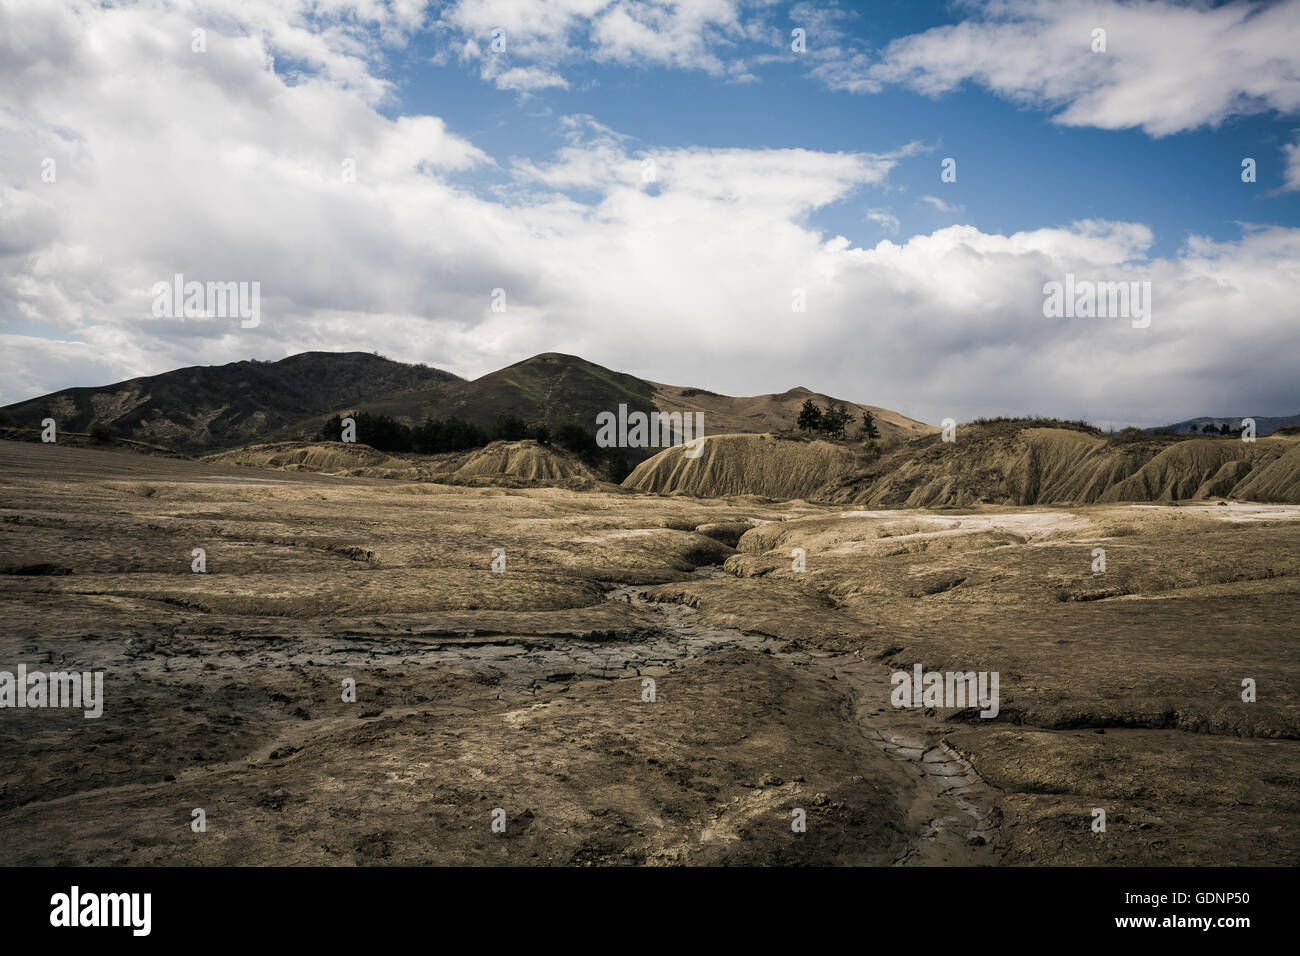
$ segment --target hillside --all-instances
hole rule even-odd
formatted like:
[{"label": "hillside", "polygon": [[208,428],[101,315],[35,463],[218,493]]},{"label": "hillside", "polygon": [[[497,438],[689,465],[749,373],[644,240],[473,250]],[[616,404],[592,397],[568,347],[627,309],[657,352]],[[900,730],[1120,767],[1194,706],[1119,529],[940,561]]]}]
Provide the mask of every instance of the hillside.
[{"label": "hillside", "polygon": [[698,458],[688,458],[682,446],[666,449],[639,464],[622,484],[628,489],[706,497],[732,495],[753,495],[785,499],[822,497],[841,482],[860,472],[866,461],[849,446],[820,440],[807,441],[777,438],[766,435],[714,435],[705,440]]},{"label": "hillside", "polygon": [[862,412],[870,411],[883,439],[908,438],[937,433],[936,427],[909,418],[889,409],[842,400],[802,387],[793,388],[783,393],[746,397],[724,396],[698,389],[658,384],[653,384],[655,406],[666,410],[703,411],[707,434],[756,433],[794,431],[799,412],[805,400],[811,399],[823,409],[835,403],[844,405],[852,415],[851,432],[859,427]]},{"label": "hillside", "polygon": [[220,366],[196,366],[99,387],[68,388],[5,408],[14,425],[36,429],[43,418],[53,416],[62,432],[86,432],[93,423],[114,426],[120,438],[162,445],[191,453],[243,444],[260,439],[312,416],[327,415],[354,404],[369,402],[420,385],[428,390],[459,379],[446,371],[389,360],[369,353],[304,352],[276,362],[242,361]]},{"label": "hillside", "polygon": [[[120,437],[166,445],[192,453],[225,449],[247,444],[311,438],[332,415],[353,411],[387,415],[409,425],[453,416],[487,429],[505,415],[554,428],[573,422],[594,433],[597,414],[626,404],[630,411],[672,411],[703,412],[705,434],[752,433],[792,430],[803,401],[809,397],[824,407],[839,401],[851,410],[856,428],[862,411],[870,410],[885,440],[933,433],[937,429],[888,409],[843,401],[803,388],[752,397],[725,396],[697,388],[659,384],[560,353],[544,353],[468,382],[441,370],[395,362],[368,354],[307,352],[274,363],[242,362],[224,366],[188,368],[99,388],[67,389],[7,407],[14,424],[31,428],[49,414],[67,431],[84,431],[97,421],[115,426]],[[628,450],[632,458],[648,457],[655,449]]]},{"label": "hillside", "polygon": [[[1205,425],[1209,424],[1217,428],[1224,425],[1234,429],[1240,429],[1244,416],[1233,417],[1202,417],[1190,419],[1169,425],[1145,429],[1149,432],[1161,431],[1182,434],[1200,433]],[[1280,428],[1300,426],[1300,414],[1286,416],[1252,416],[1256,423],[1256,436],[1261,437],[1271,435]]]},{"label": "hillside", "polygon": [[[910,437],[937,432],[936,428],[886,408],[850,402],[804,388],[793,388],[784,393],[738,397],[680,385],[666,385],[618,372],[563,352],[545,352],[470,381],[460,381],[432,388],[421,386],[356,409],[386,415],[413,425],[427,418],[460,418],[486,428],[503,415],[555,426],[575,422],[594,431],[597,412],[612,411],[625,404],[629,411],[667,411],[704,412],[706,434],[753,433],[792,431],[804,400],[810,398],[824,408],[834,401],[849,408],[857,425],[863,411],[872,412],[883,438]],[[307,425],[318,428],[318,420]]]},{"label": "hillside", "polygon": [[[507,415],[553,427],[574,422],[594,431],[597,413],[616,410],[623,403],[632,411],[703,412],[706,434],[757,433],[792,430],[804,400],[811,398],[824,408],[834,402],[846,405],[857,424],[863,411],[871,411],[884,439],[932,434],[938,429],[888,409],[845,401],[798,386],[783,393],[744,397],[721,395],[701,388],[661,384],[611,370],[578,357],[559,353],[544,353],[471,381],[462,381],[435,388],[424,386],[364,406],[364,411],[391,416],[412,425],[430,416],[443,419],[454,416],[484,427]],[[319,428],[319,421],[307,424]]]},{"label": "hillside", "polygon": [[929,435],[903,444],[875,461],[867,462],[851,445],[757,436],[730,436],[708,440],[698,461],[686,460],[679,449],[669,449],[642,463],[624,483],[626,488],[663,494],[684,493],[703,497],[751,494],[879,508],[967,507],[979,504],[1014,505],[1192,500],[1221,497],[1300,504],[1300,440],[1278,437],[1247,443],[1232,439],[1175,439],[1157,436],[1105,436],[1093,431],[1018,421],[962,426],[954,444]]},{"label": "hillside", "polygon": [[[1276,468],[1278,460],[1295,452],[1296,441],[1283,438],[1267,438],[1251,443],[1229,438],[1175,439],[1158,436],[1107,436],[1068,428],[1026,427],[1002,422],[984,426],[972,425],[959,429],[957,442],[948,445],[934,438],[921,439],[882,458],[869,472],[838,489],[828,500],[878,507],[958,507],[981,503],[1021,505],[1042,504],[1173,501],[1226,497],[1290,503],[1300,501],[1300,483]],[[1248,484],[1251,474],[1259,472],[1259,480]]]}]

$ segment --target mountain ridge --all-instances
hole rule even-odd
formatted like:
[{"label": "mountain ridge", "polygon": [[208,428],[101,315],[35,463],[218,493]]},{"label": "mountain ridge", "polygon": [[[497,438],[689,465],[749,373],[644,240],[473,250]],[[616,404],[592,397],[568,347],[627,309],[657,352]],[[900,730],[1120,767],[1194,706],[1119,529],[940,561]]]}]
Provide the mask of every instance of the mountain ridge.
[{"label": "mountain ridge", "polygon": [[1241,429],[1244,418],[1253,417],[1256,424],[1256,434],[1261,437],[1270,435],[1280,428],[1300,425],[1300,413],[1288,416],[1204,416],[1188,419],[1168,425],[1151,427],[1143,430],[1150,432],[1171,432],[1177,434],[1189,434],[1201,432],[1204,425],[1208,424],[1218,427],[1226,424],[1230,429]]},{"label": "mountain ridge", "polygon": [[[784,392],[753,396],[729,396],[698,387],[666,385],[607,368],[574,355],[548,351],[467,381],[449,372],[357,352],[305,352],[274,362],[245,361],[219,366],[192,366],[99,387],[71,387],[7,406],[3,409],[20,427],[35,428],[48,415],[67,431],[88,431],[97,424],[111,426],[122,438],[168,445],[189,453],[210,453],[249,444],[311,438],[330,417],[353,411],[387,415],[412,426],[427,419],[456,417],[486,428],[505,415],[554,427],[576,422],[594,433],[596,414],[626,404],[630,411],[704,412],[706,433],[793,430],[802,400],[842,404],[857,416],[870,410],[884,438],[906,438],[938,432],[934,427],[886,408],[846,401],[798,385]],[[284,372],[285,388],[277,389],[275,379]]]},{"label": "mountain ridge", "polygon": [[275,362],[247,360],[212,366],[191,366],[149,376],[140,376],[104,386],[71,387],[7,406],[3,409],[16,425],[37,429],[45,416],[54,418],[60,430],[86,432],[96,425],[110,426],[124,439],[164,445],[189,453],[241,445],[268,436],[313,415],[332,413],[337,406],[408,388],[417,383],[460,381],[451,372],[398,362],[371,353],[306,351]]}]

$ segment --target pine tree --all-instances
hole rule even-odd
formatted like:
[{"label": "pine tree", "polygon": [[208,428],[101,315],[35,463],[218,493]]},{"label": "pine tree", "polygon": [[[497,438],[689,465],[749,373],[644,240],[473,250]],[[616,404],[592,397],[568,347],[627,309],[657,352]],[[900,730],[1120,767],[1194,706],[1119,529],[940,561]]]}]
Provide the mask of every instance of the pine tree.
[{"label": "pine tree", "polygon": [[832,404],[823,415],[821,426],[822,430],[833,438],[845,438],[845,430],[850,418],[848,411],[843,405]]},{"label": "pine tree", "polygon": [[880,438],[880,432],[874,422],[874,417],[870,411],[864,411],[862,418],[862,428],[861,437],[867,440],[874,440]]},{"label": "pine tree", "polygon": [[797,420],[797,426],[800,430],[809,431],[821,430],[822,426],[823,413],[821,408],[809,397],[803,404]]}]

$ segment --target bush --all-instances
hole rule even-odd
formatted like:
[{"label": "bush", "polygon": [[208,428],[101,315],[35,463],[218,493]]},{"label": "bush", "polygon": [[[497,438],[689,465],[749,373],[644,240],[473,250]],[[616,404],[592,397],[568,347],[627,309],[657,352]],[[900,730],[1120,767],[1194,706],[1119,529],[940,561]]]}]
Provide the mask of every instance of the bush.
[{"label": "bush", "polygon": [[982,417],[968,423],[977,426],[1009,425],[1018,428],[1055,428],[1079,431],[1099,437],[1103,434],[1101,430],[1089,422],[1082,420],[1063,420],[1055,418],[1035,415],[1018,417],[999,416],[995,417]]},{"label": "bush", "polygon": [[588,432],[581,426],[574,423],[566,423],[557,428],[554,440],[557,445],[586,459],[595,460],[600,450],[596,443],[594,435]]},{"label": "bush", "polygon": [[117,435],[117,429],[107,423],[95,422],[89,427],[88,434],[92,440],[99,443],[111,443]]},{"label": "bush", "polygon": [[615,484],[621,484],[626,477],[631,473],[632,469],[624,456],[616,449],[607,449],[604,458],[602,472],[606,481]]}]

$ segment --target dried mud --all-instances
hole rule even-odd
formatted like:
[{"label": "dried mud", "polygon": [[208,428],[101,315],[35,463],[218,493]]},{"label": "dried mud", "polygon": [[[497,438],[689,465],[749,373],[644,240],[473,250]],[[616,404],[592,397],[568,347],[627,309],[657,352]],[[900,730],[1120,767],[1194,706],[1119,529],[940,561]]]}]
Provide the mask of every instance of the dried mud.
[{"label": "dried mud", "polygon": [[[1294,648],[1300,616],[1300,508],[1209,502],[1192,507],[983,508],[970,511],[855,511],[746,497],[706,499],[553,488],[505,489],[346,478],[0,441],[0,670],[104,671],[104,716],[87,720],[79,710],[0,708],[0,864],[844,864],[899,865],[1300,863],[1300,670]],[[893,708],[889,675],[919,663],[927,670],[999,671],[1002,707],[994,720],[963,710]],[[191,572],[191,549],[206,549],[207,572]],[[1258,701],[1241,701],[1241,679],[1257,681]],[[1106,548],[1107,571],[1091,571],[1094,548]],[[341,700],[344,679],[356,681],[357,702]],[[205,810],[206,833],[191,829],[193,809]],[[1094,809],[1106,810],[1107,831],[1093,832]],[[793,550],[804,549],[806,571],[792,570]],[[494,549],[504,549],[505,571],[492,571]]]}]

